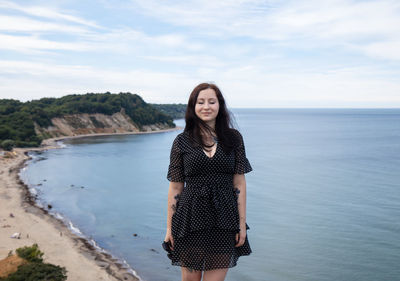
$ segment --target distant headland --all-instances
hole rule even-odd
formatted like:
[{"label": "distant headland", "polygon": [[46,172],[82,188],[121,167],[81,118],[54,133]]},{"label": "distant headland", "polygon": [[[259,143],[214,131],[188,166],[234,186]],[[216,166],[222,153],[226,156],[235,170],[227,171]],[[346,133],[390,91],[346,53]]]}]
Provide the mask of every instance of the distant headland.
[{"label": "distant headland", "polygon": [[154,104],[146,103],[138,94],[124,93],[115,94],[108,92],[104,93],[89,93],[82,95],[75,94],[64,96],[60,98],[45,98],[24,102],[12,99],[0,99],[0,147],[7,151],[15,147],[37,147],[41,145],[43,140],[53,138],[72,137],[82,135],[145,132],[149,132],[176,128],[173,119],[183,118],[186,108],[186,104]]}]

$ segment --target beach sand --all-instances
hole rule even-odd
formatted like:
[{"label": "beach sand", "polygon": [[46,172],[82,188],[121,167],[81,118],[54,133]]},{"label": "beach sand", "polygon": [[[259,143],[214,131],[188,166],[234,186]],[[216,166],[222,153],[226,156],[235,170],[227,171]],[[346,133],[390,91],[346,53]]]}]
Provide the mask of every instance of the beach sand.
[{"label": "beach sand", "polygon": [[[44,252],[44,262],[50,263],[65,267],[67,271],[68,281],[130,280],[139,280],[131,269],[127,268],[111,255],[95,248],[85,239],[76,235],[61,221],[48,214],[47,211],[36,206],[33,196],[29,192],[26,185],[20,180],[18,173],[24,166],[29,157],[27,153],[34,150],[44,150],[58,148],[56,141],[64,139],[103,135],[111,134],[90,134],[44,140],[40,148],[17,148],[13,150],[16,155],[12,158],[0,158],[0,260],[6,257],[11,250],[15,252],[17,248],[38,243],[40,250]],[[182,129],[178,128],[156,131],[135,133],[133,134],[155,133]],[[20,240],[9,237],[16,232],[21,233]]]}]

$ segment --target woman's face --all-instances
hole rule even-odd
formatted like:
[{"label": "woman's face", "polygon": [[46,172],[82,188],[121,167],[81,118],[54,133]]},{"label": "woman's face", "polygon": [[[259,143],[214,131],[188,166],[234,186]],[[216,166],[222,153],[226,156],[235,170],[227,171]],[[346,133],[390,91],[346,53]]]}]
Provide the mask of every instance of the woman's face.
[{"label": "woman's face", "polygon": [[215,121],[218,114],[219,108],[219,104],[218,99],[214,90],[210,88],[200,91],[196,101],[195,110],[196,115],[203,121],[209,124],[215,124]]}]

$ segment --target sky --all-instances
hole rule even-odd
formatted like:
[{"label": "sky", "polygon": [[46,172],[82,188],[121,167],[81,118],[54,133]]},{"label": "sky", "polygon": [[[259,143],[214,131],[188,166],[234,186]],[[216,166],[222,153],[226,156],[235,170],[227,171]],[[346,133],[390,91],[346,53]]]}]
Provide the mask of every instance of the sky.
[{"label": "sky", "polygon": [[300,0],[293,1],[265,0],[212,0],[156,1],[152,0],[34,1],[0,1],[0,98],[15,99],[25,101],[47,97],[59,97],[71,94],[129,92],[139,94],[148,103],[186,103],[193,88],[201,82],[213,82],[220,88],[230,108],[367,108],[400,107],[400,1]]}]

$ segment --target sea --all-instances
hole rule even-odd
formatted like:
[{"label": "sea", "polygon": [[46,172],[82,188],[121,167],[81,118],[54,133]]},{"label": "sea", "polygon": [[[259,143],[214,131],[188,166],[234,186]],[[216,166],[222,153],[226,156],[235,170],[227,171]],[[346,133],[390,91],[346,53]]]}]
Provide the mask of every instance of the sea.
[{"label": "sea", "polygon": [[[237,266],[229,270],[225,280],[238,281],[391,281],[400,280],[400,109],[236,109],[231,109],[236,127],[243,135],[247,156],[254,170],[246,175],[247,189],[247,222],[250,228],[247,233],[252,250],[252,255],[240,257]],[[151,134],[99,136],[62,141],[63,148],[30,154],[32,158],[20,173],[22,179],[38,197],[38,204],[51,209],[52,214],[62,219],[76,232],[129,265],[145,281],[180,281],[180,267],[172,266],[161,246],[166,232],[167,197],[169,182],[166,178],[172,141],[181,130]],[[178,126],[184,126],[184,119],[174,120]]]}]

